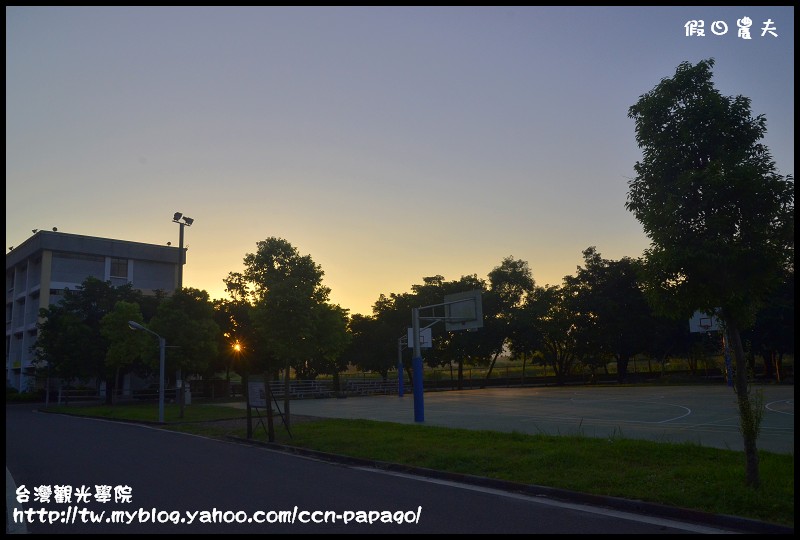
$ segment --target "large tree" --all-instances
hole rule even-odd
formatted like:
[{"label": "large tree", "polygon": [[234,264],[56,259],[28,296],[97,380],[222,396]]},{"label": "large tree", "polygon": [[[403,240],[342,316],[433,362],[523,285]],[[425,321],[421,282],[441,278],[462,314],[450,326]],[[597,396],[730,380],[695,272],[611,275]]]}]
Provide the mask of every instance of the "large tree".
[{"label": "large tree", "polygon": [[596,247],[592,246],[583,251],[585,266],[578,268],[575,276],[568,276],[563,279],[576,291],[581,304],[577,310],[579,316],[576,320],[588,341],[587,355],[592,358],[615,357],[617,364],[617,375],[620,382],[625,381],[629,361],[636,354],[646,349],[651,331],[651,312],[639,284],[637,272],[638,261],[625,257],[618,261],[603,259]]},{"label": "large tree", "polygon": [[645,252],[646,287],[661,308],[687,320],[694,310],[718,313],[733,349],[735,362],[735,386],[746,458],[746,485],[759,486],[758,455],[756,445],[760,416],[759,398],[753,399],[749,392],[746,361],[739,332],[752,324],[757,310],[779,283],[784,270],[793,263],[793,178],[779,174],[767,148],[760,142],[767,130],[764,115],[752,116],[749,98],[723,96],[712,83],[713,58],[693,64],[686,62],[679,65],[673,78],[666,78],[629,108],[629,117],[635,121],[636,140],[644,157],[634,165],[636,176],[630,180],[626,207],[640,221],[652,244]]},{"label": "large tree", "polygon": [[316,324],[325,319],[318,317],[320,304],[328,303],[330,289],[322,285],[323,270],[313,260],[310,255],[303,255],[285,239],[271,237],[257,243],[257,251],[246,255],[244,259],[244,271],[240,273],[231,273],[225,282],[229,291],[234,297],[249,299],[253,306],[252,320],[259,342],[263,344],[261,354],[277,361],[285,369],[286,382],[284,410],[287,427],[290,423],[289,400],[290,396],[288,372],[292,367],[296,368],[318,353],[320,346],[313,340],[317,334]]},{"label": "large tree", "polygon": [[585,351],[584,345],[589,339],[588,326],[580,321],[581,317],[579,307],[581,303],[577,289],[565,282],[563,286],[552,286],[536,287],[528,294],[524,303],[513,310],[512,327],[510,346],[515,355],[525,357],[540,353],[541,363],[553,369],[557,384],[563,385],[579,360],[580,353]]},{"label": "large tree", "polygon": [[[169,350],[166,355],[166,367],[168,374],[178,369],[184,377],[190,375],[206,375],[209,365],[216,357],[218,352],[220,329],[214,319],[214,308],[207,291],[190,288],[181,288],[160,304],[156,314],[150,322],[150,328],[166,339]],[[152,357],[154,364],[156,359]]]},{"label": "large tree", "polygon": [[484,326],[480,333],[483,343],[488,344],[492,351],[492,359],[486,377],[488,382],[497,359],[505,351],[513,332],[512,317],[515,308],[521,305],[529,294],[533,291],[535,284],[530,267],[526,261],[508,256],[488,274],[490,286],[488,291],[484,294],[483,304]]},{"label": "large tree", "polygon": [[141,360],[145,344],[152,343],[152,338],[144,332],[132,332],[127,322],[132,321],[142,324],[143,320],[140,306],[136,303],[123,301],[118,301],[111,312],[107,313],[100,321],[100,332],[108,341],[109,345],[106,354],[106,371],[108,375],[113,377],[115,396],[120,383],[121,376],[135,364]]},{"label": "large tree", "polygon": [[129,284],[117,287],[93,277],[89,277],[74,290],[64,289],[63,296],[58,303],[41,310],[37,339],[34,345],[37,364],[47,366],[50,374],[56,374],[69,384],[71,379],[84,379],[95,378],[106,382],[106,402],[111,404],[116,368],[107,369],[108,338],[101,332],[101,322],[104,316],[113,311],[117,301],[123,301],[140,304],[143,296]]},{"label": "large tree", "polygon": [[315,379],[318,374],[327,374],[332,376],[334,380],[334,386],[338,391],[339,385],[339,373],[347,369],[348,363],[344,353],[351,337],[347,330],[348,316],[348,310],[338,305],[324,303],[313,306],[313,331],[311,337],[311,356],[304,362],[296,366],[298,378],[309,379]]},{"label": "large tree", "polygon": [[354,314],[349,317],[347,328],[349,336],[348,345],[342,355],[343,360],[363,371],[377,371],[385,381],[391,369],[397,367],[398,359],[398,340],[403,336],[398,329],[401,325],[393,325],[378,316],[366,316],[359,314]]}]

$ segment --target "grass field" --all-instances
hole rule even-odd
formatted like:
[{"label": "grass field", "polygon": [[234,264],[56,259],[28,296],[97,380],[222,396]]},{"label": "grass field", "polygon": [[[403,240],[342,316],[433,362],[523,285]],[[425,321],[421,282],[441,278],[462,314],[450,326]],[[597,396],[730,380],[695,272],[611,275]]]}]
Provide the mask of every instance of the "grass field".
[{"label": "grass field", "polygon": [[[755,490],[744,487],[743,458],[741,452],[708,448],[690,444],[673,444],[615,438],[537,435],[466,430],[359,420],[323,419],[293,423],[291,439],[276,418],[276,442],[336,454],[444,471],[657,503],[718,514],[737,516],[794,527],[794,456],[760,451],[761,486]],[[182,420],[177,405],[168,404],[165,409],[165,428],[218,438],[247,436],[241,410],[215,405],[194,404],[186,408]],[[152,422],[155,418],[156,405],[146,404],[107,406],[51,407],[49,411],[96,416],[121,420]],[[261,426],[255,426],[253,439],[265,441],[267,436]]]}]

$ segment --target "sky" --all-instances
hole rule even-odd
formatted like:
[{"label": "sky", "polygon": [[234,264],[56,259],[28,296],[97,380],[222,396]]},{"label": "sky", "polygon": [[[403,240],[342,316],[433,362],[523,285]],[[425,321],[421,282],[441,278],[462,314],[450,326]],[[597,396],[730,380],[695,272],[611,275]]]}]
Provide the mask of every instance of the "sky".
[{"label": "sky", "polygon": [[[442,275],[448,281],[474,274],[483,279],[508,256],[527,261],[537,285],[557,285],[583,265],[582,251],[593,245],[605,259],[638,258],[651,243],[625,205],[634,165],[642,157],[627,110],[682,63],[714,58],[714,84],[723,95],[750,97],[752,114],[767,117],[766,143],[780,173],[794,175],[794,7],[781,6],[579,7],[514,6],[484,7],[12,7],[6,7],[6,247],[22,244],[36,228],[147,243],[178,245],[180,227],[171,221],[175,211],[195,219],[184,231],[187,254],[183,285],[207,291],[212,299],[225,298],[224,277],[243,270],[243,258],[268,237],[283,238],[321,267],[333,303],[367,316],[381,294],[406,293],[426,276]],[[750,40],[738,37],[737,20],[751,19]],[[704,36],[686,36],[690,20],[703,21]]]}]

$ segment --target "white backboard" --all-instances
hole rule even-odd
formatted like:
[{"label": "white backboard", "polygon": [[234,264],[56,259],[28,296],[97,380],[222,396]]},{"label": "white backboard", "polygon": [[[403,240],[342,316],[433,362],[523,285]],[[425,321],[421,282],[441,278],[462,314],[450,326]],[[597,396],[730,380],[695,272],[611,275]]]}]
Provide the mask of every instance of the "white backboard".
[{"label": "white backboard", "polygon": [[720,329],[719,321],[717,317],[697,310],[693,315],[689,322],[689,330],[693,333],[698,333],[714,331],[719,331]]},{"label": "white backboard", "polygon": [[[432,332],[431,328],[421,328],[420,331],[420,348],[432,348]],[[408,347],[413,348],[415,343],[413,335],[413,328],[408,328]]]}]

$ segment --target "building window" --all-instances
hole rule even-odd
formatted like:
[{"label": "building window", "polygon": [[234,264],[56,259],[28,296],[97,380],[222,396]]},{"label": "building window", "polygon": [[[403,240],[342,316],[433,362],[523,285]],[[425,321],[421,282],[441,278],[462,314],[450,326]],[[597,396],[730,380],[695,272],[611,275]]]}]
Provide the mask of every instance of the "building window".
[{"label": "building window", "polygon": [[111,258],[110,275],[111,278],[120,278],[127,279],[128,275],[128,259],[123,259]]}]

